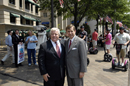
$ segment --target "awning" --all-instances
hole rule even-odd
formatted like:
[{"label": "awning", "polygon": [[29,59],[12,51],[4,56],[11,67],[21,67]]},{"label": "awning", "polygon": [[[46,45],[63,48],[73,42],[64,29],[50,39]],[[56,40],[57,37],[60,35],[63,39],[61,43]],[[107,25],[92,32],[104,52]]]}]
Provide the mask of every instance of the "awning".
[{"label": "awning", "polygon": [[42,24],[49,24],[49,22],[42,22]]},{"label": "awning", "polygon": [[62,33],[63,33],[67,32],[64,30],[59,31]]},{"label": "awning", "polygon": [[40,22],[42,21],[37,19],[37,20],[35,21]]},{"label": "awning", "polygon": [[27,17],[25,16],[20,16],[23,18],[29,20],[36,21],[36,19]]},{"label": "awning", "polygon": [[51,29],[47,29],[46,32],[50,32]]},{"label": "awning", "polygon": [[30,0],[25,0],[25,1],[30,3],[34,5],[36,4]]},{"label": "awning", "polygon": [[30,0],[24,0],[27,2],[32,3],[30,4],[34,5],[38,7],[41,7],[32,1]]},{"label": "awning", "polygon": [[21,16],[13,13],[10,13],[11,16],[15,17],[19,17]]}]

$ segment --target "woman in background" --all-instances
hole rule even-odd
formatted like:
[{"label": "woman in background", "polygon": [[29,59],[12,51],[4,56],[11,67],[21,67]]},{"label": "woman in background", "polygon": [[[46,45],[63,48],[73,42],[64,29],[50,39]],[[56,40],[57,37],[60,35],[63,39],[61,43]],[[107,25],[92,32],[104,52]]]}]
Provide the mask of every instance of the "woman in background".
[{"label": "woman in background", "polygon": [[36,45],[37,40],[38,42],[37,38],[32,31],[28,31],[28,35],[29,35],[26,39],[27,47],[28,61],[28,65],[30,66],[32,62],[31,61],[31,54],[33,58],[33,60],[34,65],[37,65],[36,60],[36,49],[35,51]]}]

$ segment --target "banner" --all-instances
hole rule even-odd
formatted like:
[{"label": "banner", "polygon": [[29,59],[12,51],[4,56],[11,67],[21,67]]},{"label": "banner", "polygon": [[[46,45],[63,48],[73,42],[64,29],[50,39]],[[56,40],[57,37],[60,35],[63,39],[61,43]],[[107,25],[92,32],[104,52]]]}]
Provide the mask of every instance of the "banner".
[{"label": "banner", "polygon": [[18,46],[18,64],[24,61],[24,44],[18,44],[17,48]]}]

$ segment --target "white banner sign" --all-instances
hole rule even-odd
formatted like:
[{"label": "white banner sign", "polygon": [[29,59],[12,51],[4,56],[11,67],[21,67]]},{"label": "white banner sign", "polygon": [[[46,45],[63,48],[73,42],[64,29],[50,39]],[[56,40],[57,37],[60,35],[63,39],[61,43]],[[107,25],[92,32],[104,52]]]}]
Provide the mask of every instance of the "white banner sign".
[{"label": "white banner sign", "polygon": [[24,44],[18,44],[17,48],[18,46],[18,64],[24,61]]}]

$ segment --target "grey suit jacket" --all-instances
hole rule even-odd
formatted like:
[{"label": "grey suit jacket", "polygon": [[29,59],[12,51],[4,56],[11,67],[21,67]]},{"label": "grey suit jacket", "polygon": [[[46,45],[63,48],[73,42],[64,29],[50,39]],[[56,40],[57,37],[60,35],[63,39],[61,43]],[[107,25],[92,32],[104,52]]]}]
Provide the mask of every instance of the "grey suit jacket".
[{"label": "grey suit jacket", "polygon": [[68,44],[69,40],[70,39],[66,40],[65,44],[66,52],[66,59],[65,57],[66,61],[67,75],[71,78],[79,78],[79,73],[82,72],[86,72],[87,68],[87,55],[86,48],[86,44],[84,40],[76,36],[73,41],[69,49]]}]

